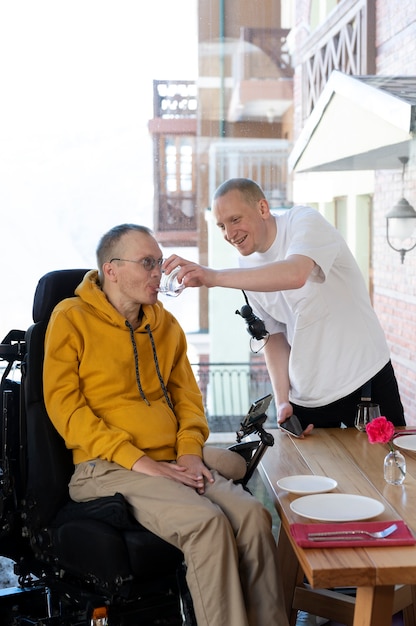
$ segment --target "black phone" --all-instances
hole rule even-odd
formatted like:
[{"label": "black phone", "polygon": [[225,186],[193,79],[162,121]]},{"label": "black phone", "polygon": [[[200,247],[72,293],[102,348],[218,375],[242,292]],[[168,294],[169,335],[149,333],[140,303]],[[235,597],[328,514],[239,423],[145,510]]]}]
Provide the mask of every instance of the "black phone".
[{"label": "black phone", "polygon": [[292,416],[280,424],[280,428],[285,431],[289,434],[295,437],[300,437],[303,433],[304,429],[303,429],[297,416],[293,414]]},{"label": "black phone", "polygon": [[265,415],[268,408],[273,398],[272,394],[269,394],[255,401],[251,406],[249,410],[242,423],[243,428],[248,426],[248,425],[253,423],[261,416]]}]

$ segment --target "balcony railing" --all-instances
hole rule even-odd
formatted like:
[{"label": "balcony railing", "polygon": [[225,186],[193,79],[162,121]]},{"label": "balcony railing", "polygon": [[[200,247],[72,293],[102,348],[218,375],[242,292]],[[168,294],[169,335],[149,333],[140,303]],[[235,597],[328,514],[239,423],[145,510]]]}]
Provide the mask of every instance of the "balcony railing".
[{"label": "balcony railing", "polygon": [[183,118],[195,118],[197,111],[197,90],[195,81],[180,81],[154,80],[153,83],[154,94],[153,98],[154,118],[170,119]]},{"label": "balcony railing", "polygon": [[231,177],[246,177],[256,181],[262,188],[270,202],[273,209],[289,207],[292,203],[289,197],[287,162],[291,146],[287,140],[271,139],[227,139],[220,142],[213,142],[210,147],[210,198],[219,184]]},{"label": "balcony railing", "polygon": [[[247,412],[252,402],[272,392],[271,384],[266,367],[264,363],[199,363],[192,365],[197,381],[202,393],[205,411],[207,416],[211,432],[234,432],[238,430],[241,421]],[[276,408],[273,402],[268,411],[268,418],[266,425],[276,425]]]},{"label": "balcony railing", "polygon": [[[191,365],[202,393],[204,406],[211,432],[236,432],[239,428],[240,423],[247,412],[252,402],[272,392],[271,384],[266,367],[264,363],[200,363]],[[276,426],[276,407],[272,402],[267,413],[268,417],[265,426],[271,427]],[[16,364],[9,376],[11,380],[20,381],[20,364]],[[0,378],[4,371],[6,362],[0,359]]]},{"label": "balcony railing", "polygon": [[375,73],[375,0],[356,0],[351,2],[342,2],[331,12],[326,21],[309,36],[297,52],[298,62],[302,64],[302,96],[303,120],[309,116],[315,105],[333,70],[338,70],[350,75],[365,75]]}]

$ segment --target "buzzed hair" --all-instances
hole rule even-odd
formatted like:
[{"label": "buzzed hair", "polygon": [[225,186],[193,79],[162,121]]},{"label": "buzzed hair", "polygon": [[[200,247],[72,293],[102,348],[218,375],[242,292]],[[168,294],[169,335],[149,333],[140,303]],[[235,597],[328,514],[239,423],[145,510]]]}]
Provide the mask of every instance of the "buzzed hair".
[{"label": "buzzed hair", "polygon": [[260,200],[265,199],[265,194],[259,185],[251,179],[245,178],[231,178],[220,185],[216,190],[213,196],[213,203],[219,198],[225,195],[231,191],[237,190],[243,195],[245,200],[250,204],[254,204]]},{"label": "buzzed hair", "polygon": [[148,235],[153,237],[153,233],[152,230],[145,226],[134,224],[126,223],[124,224],[118,225],[112,228],[100,238],[96,251],[97,263],[101,282],[102,280],[102,267],[104,263],[108,262],[112,259],[114,252],[114,248],[121,238],[126,234],[133,231]]}]

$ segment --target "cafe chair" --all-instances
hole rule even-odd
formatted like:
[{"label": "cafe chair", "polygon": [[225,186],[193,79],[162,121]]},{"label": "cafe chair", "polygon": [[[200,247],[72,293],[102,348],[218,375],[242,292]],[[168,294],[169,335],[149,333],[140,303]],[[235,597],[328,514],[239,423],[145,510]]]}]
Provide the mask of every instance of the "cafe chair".
[{"label": "cafe chair", "polygon": [[[15,592],[0,596],[0,609],[5,625],[114,626],[137,625],[195,626],[196,622],[185,578],[186,571],[181,552],[140,525],[131,515],[127,504],[121,494],[84,503],[76,503],[69,498],[68,484],[73,471],[72,455],[49,419],[44,403],[42,378],[45,334],[51,312],[57,303],[67,297],[72,297],[87,269],[52,271],[41,278],[36,289],[33,306],[33,323],[26,333],[17,330],[0,348],[0,361],[5,358],[7,365],[2,381],[3,411],[3,427],[0,484],[0,553],[14,560],[20,586]],[[236,444],[227,454],[240,459],[237,481],[247,488],[247,483],[268,446],[273,445],[273,438],[262,429],[267,416],[258,411],[241,425]],[[14,360],[21,374],[19,384],[11,384],[8,376]],[[255,433],[260,435],[260,440],[241,442],[241,438]],[[213,455],[214,462],[218,462],[218,455]],[[10,428],[12,422],[19,427]]]}]

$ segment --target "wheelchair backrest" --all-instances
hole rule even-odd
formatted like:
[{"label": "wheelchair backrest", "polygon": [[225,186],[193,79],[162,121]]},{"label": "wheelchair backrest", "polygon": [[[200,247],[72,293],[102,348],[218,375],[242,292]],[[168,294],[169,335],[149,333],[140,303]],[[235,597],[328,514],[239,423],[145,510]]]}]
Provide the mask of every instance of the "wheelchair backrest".
[{"label": "wheelchair backrest", "polygon": [[26,418],[27,474],[27,512],[30,526],[39,528],[49,523],[68,499],[68,483],[73,470],[72,454],[66,447],[64,442],[49,419],[44,403],[43,392],[43,369],[45,333],[52,310],[62,299],[73,296],[75,290],[88,270],[84,269],[52,271],[40,279],[34,296],[33,311],[34,324],[26,332],[26,357],[23,380]]}]

